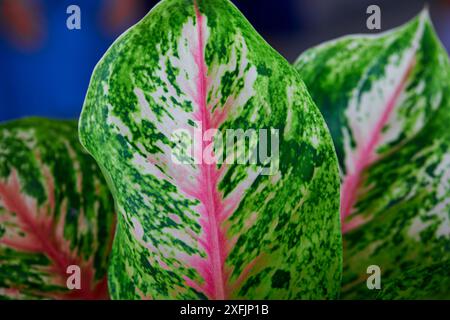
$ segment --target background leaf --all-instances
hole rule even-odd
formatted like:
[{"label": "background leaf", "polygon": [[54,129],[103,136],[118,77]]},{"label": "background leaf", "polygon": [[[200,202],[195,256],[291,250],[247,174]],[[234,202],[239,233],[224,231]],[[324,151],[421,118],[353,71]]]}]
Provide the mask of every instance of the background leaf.
[{"label": "background leaf", "polygon": [[[321,110],[331,131],[340,163],[342,180],[341,205],[342,226],[344,234],[344,277],[343,292],[345,298],[374,298],[379,292],[366,290],[366,270],[369,265],[379,265],[382,273],[382,281],[391,282],[408,270],[420,268],[448,259],[450,255],[450,129],[450,67],[447,55],[436,36],[426,11],[422,14],[403,27],[375,36],[358,35],[345,37],[316,47],[302,54],[295,65],[305,81],[313,98]],[[428,287],[427,294],[432,295]]]},{"label": "background leaf", "polygon": [[[77,123],[73,121],[60,121],[37,118],[30,118],[0,124],[0,299],[35,299],[39,298],[60,299],[88,299],[107,298],[106,268],[112,240],[114,215],[113,201],[97,166],[91,157],[82,149],[77,136]],[[68,290],[66,282],[69,276],[66,269],[70,265],[80,266],[81,276],[81,289]]]},{"label": "background leaf", "polygon": [[433,298],[434,299],[441,299],[450,300],[450,291],[449,293],[450,281],[449,273],[450,267],[450,262],[449,259],[423,267],[422,266],[405,270],[399,277],[395,278],[391,281],[383,284],[382,289],[377,296],[378,299],[390,300],[397,299],[411,299],[416,300]]},{"label": "background leaf", "polygon": [[[265,42],[231,3],[223,0],[194,1],[166,0],[161,2],[139,23],[119,38],[96,67],[89,89],[80,121],[81,141],[101,165],[111,187],[119,212],[118,226],[109,276],[112,298],[226,299],[231,298],[264,299],[333,298],[338,295],[341,272],[341,241],[338,212],[339,184],[337,161],[326,125],[294,69]],[[218,127],[222,133],[227,129],[279,129],[279,170],[272,175],[262,175],[258,164],[175,164],[171,158],[173,143],[170,135],[179,128],[192,132],[198,121],[202,123],[202,133]],[[200,143],[194,152],[201,152],[206,145]],[[236,149],[240,142],[234,142],[231,148]]]}]

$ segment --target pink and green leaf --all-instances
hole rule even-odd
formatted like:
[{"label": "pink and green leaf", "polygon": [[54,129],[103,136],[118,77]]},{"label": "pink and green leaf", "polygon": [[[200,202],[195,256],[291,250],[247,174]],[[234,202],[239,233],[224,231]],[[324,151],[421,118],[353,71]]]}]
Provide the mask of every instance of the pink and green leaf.
[{"label": "pink and green leaf", "polygon": [[[117,40],[98,64],[93,74],[80,121],[80,136],[83,144],[101,166],[113,193],[118,211],[118,224],[109,275],[110,290],[114,299],[229,299],[233,298],[262,299],[333,298],[338,296],[341,273],[341,241],[339,217],[339,183],[338,166],[331,138],[319,111],[313,103],[296,71],[261,38],[237,9],[227,0],[190,1],[182,0],[163,0],[146,17]],[[258,164],[176,164],[171,159],[173,131],[183,128],[191,133],[199,122],[202,134],[212,128],[224,132],[228,129],[277,129],[279,133],[279,170],[270,175],[262,175]],[[202,154],[208,146],[201,142],[193,152]]]},{"label": "pink and green leaf", "polygon": [[348,36],[313,48],[301,55],[295,65],[305,82],[314,100],[321,110],[330,129],[339,159],[341,171],[341,215],[344,238],[344,261],[343,292],[345,298],[360,297],[376,297],[377,292],[368,290],[366,284],[368,266],[377,265],[381,268],[383,281],[394,282],[405,270],[425,268],[429,265],[450,259],[450,129],[450,66],[448,56],[436,36],[427,12],[425,11],[403,27],[378,35],[364,35]]},{"label": "pink and green leaf", "polygon": [[[108,297],[106,275],[108,256],[112,242],[114,210],[110,195],[99,169],[93,160],[83,149],[78,140],[77,133],[77,125],[75,121],[58,121],[36,118],[31,118],[4,123],[0,125],[0,299],[100,299]],[[70,274],[66,271],[70,265],[77,265],[80,269],[81,289],[68,290],[67,283]]]}]

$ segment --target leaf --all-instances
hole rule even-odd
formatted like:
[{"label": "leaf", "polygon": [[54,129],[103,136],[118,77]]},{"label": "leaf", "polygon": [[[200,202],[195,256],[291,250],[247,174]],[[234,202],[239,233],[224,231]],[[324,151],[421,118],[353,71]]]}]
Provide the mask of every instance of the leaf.
[{"label": "leaf", "polygon": [[[109,182],[119,213],[118,224],[109,273],[109,281],[112,297],[118,299],[229,299],[233,298],[264,299],[334,298],[338,295],[341,272],[341,241],[338,210],[339,192],[338,167],[329,133],[319,111],[314,105],[296,71],[264,41],[231,3],[223,0],[194,1],[166,0],[159,3],[145,18],[117,40],[96,67],[90,85],[80,121],[80,134],[82,143],[100,164]],[[219,161],[220,137],[232,129],[273,131],[270,152],[272,168],[264,167],[262,163]],[[184,152],[179,146],[193,141],[180,133],[178,144],[172,137],[181,129],[190,134],[196,130],[201,134],[193,152]],[[225,149],[234,150],[247,145],[247,153],[256,152],[251,134],[249,139],[236,139]],[[202,158],[209,150],[216,158],[211,161]],[[212,133],[212,139],[200,140],[207,132]]]},{"label": "leaf", "polygon": [[345,298],[375,297],[378,292],[366,290],[367,266],[378,265],[382,270],[382,281],[393,281],[407,269],[423,267],[450,258],[450,132],[448,128],[450,121],[450,67],[448,57],[436,36],[426,10],[421,15],[402,27],[383,34],[367,36],[361,35],[345,37],[319,46],[304,53],[295,64],[326,120],[331,132],[340,163],[342,181],[341,202],[342,230],[344,234],[344,266],[343,289]]},{"label": "leaf", "polygon": [[[77,123],[73,121],[60,121],[37,118],[29,118],[0,124],[0,299],[99,299],[108,297],[106,275],[107,262],[112,240],[114,215],[111,196],[97,166],[90,156],[82,148],[77,137]],[[68,290],[67,283],[77,283],[69,278],[74,272],[66,272],[71,264],[80,267],[80,289]]]},{"label": "leaf", "polygon": [[450,265],[450,260],[444,260],[444,261],[421,267],[413,268],[405,270],[398,278],[396,278],[384,285],[377,297],[378,299],[389,300],[397,299],[420,300],[429,299],[450,300],[450,293],[449,289],[450,285],[450,279],[449,275]]}]

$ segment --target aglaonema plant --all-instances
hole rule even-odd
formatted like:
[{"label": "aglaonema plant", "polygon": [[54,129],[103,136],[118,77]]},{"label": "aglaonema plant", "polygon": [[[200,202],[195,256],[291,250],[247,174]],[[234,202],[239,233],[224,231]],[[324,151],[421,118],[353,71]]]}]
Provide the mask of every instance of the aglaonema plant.
[{"label": "aglaonema plant", "polygon": [[[146,17],[117,40],[98,64],[93,74],[81,116],[79,130],[81,142],[99,163],[112,191],[118,211],[118,223],[109,271],[110,294],[117,299],[289,299],[334,298],[338,297],[341,275],[341,240],[339,214],[339,172],[331,138],[321,115],[308,94],[297,72],[261,38],[239,11],[227,0],[192,1],[180,0],[163,0]],[[221,133],[240,131],[247,138],[234,140],[225,149],[237,152],[242,147],[255,157],[253,132],[270,133],[270,165],[263,161],[219,161]],[[182,134],[173,136],[180,132],[200,136],[194,142]],[[207,161],[205,154],[211,155],[214,161]],[[263,147],[258,138],[255,146]],[[185,152],[178,147],[187,144]]]},{"label": "aglaonema plant", "polygon": [[[369,298],[382,297],[415,298],[450,297],[450,278],[448,272],[429,273],[437,265],[448,265],[450,253],[450,66],[447,53],[438,40],[429,18],[425,11],[416,18],[404,26],[383,34],[349,36],[312,48],[301,55],[295,65],[324,116],[332,135],[340,163],[342,181],[341,194],[341,212],[344,249],[343,298]],[[372,264],[381,269],[381,282],[388,285],[379,296],[378,290],[369,290],[366,285],[367,269]],[[421,285],[432,278],[439,286]],[[405,289],[406,283],[416,283],[410,290]],[[407,279],[402,287],[401,279]]]},{"label": "aglaonema plant", "polygon": [[102,175],[94,160],[85,152],[78,140],[76,121],[60,121],[37,118],[29,118],[0,124],[0,299],[103,299],[108,297],[106,275],[109,251],[111,246],[115,217],[112,199]]}]

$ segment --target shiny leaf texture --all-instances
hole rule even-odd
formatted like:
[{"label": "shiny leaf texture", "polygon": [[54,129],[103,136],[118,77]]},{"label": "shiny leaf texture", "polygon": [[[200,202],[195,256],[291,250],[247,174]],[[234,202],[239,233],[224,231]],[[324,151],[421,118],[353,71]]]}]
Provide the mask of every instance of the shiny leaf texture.
[{"label": "shiny leaf texture", "polygon": [[[92,78],[80,121],[81,141],[103,168],[116,202],[119,217],[109,277],[112,298],[121,299],[229,299],[233,298],[264,299],[337,298],[341,273],[341,240],[339,218],[339,179],[338,166],[331,138],[319,111],[313,103],[296,71],[261,38],[242,15],[228,0],[195,1],[163,0],[146,17],[117,40],[98,64]],[[176,163],[173,159],[174,149],[173,133],[180,129],[190,132],[199,131],[201,143],[194,144],[194,154],[204,155],[210,142],[216,147],[220,136],[228,130],[275,131],[270,150],[273,167],[268,174],[263,174],[264,163],[209,162],[205,161]],[[238,139],[229,146],[229,150],[252,144]],[[185,159],[192,160],[194,155],[188,152]],[[213,154],[218,156],[220,148],[214,148]]]},{"label": "shiny leaf texture", "polygon": [[448,56],[436,36],[427,12],[425,11],[403,27],[378,35],[362,35],[348,36],[313,48],[301,55],[295,65],[302,76],[314,100],[320,108],[331,131],[340,163],[342,181],[341,194],[341,214],[344,237],[344,257],[343,298],[376,298],[377,290],[366,290],[367,266],[377,265],[381,268],[382,281],[393,282],[407,270],[425,268],[430,265],[449,259],[450,253],[450,125],[450,68]]},{"label": "shiny leaf texture", "polygon": [[[102,299],[108,297],[106,275],[108,257],[111,247],[115,216],[112,198],[99,169],[92,157],[85,152],[78,140],[76,121],[60,121],[37,118],[29,118],[0,124],[0,299]],[[69,290],[68,286],[77,285],[77,280],[69,277],[79,275],[81,288]],[[72,265],[78,266],[80,272],[71,270]]]}]

